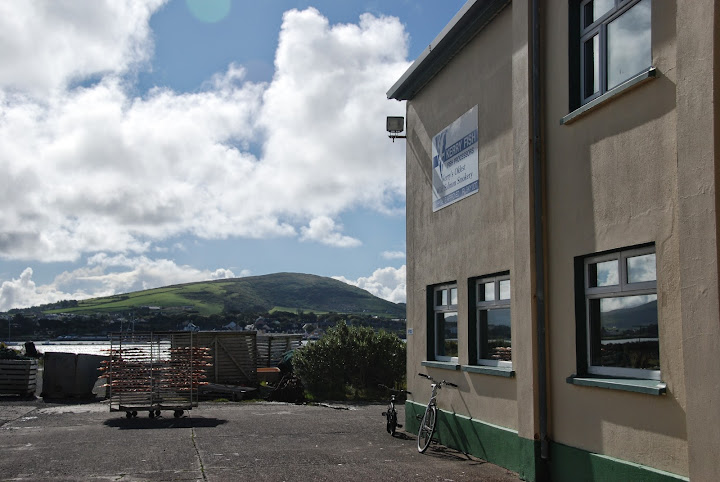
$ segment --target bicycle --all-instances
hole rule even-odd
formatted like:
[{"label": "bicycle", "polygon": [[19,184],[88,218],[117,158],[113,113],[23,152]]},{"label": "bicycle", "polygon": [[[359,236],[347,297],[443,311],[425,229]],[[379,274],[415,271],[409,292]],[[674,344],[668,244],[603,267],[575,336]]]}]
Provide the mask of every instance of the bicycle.
[{"label": "bicycle", "polygon": [[457,388],[456,384],[443,380],[439,382],[430,376],[419,372],[418,375],[430,380],[432,389],[430,398],[423,416],[419,427],[417,448],[420,453],[424,453],[427,449],[431,442],[434,434],[437,418],[437,393],[445,384]]},{"label": "bicycle", "polygon": [[397,412],[395,408],[396,394],[405,393],[412,393],[404,390],[399,390],[393,389],[383,384],[379,384],[378,387],[386,389],[391,392],[391,395],[387,410],[384,412],[382,412],[382,416],[386,417],[387,423],[386,428],[387,432],[394,436],[397,428],[402,428],[404,425],[397,423]]}]

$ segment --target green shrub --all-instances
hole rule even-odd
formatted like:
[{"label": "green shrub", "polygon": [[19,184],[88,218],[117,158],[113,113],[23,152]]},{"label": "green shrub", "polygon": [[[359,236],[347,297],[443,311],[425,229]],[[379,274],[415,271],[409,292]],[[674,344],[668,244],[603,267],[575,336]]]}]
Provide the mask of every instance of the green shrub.
[{"label": "green shrub", "polygon": [[401,386],[405,377],[406,357],[405,343],[394,334],[383,331],[376,332],[370,327],[347,326],[344,322],[340,322],[335,327],[328,330],[325,335],[315,342],[295,351],[293,362],[294,369],[308,392],[315,398],[345,399],[350,391],[356,396],[375,393],[379,384],[390,386]]},{"label": "green shrub", "polygon": [[2,344],[0,347],[0,359],[8,360],[7,359],[14,360],[12,359],[21,360],[27,360],[32,358],[23,356],[20,352],[10,348]]}]

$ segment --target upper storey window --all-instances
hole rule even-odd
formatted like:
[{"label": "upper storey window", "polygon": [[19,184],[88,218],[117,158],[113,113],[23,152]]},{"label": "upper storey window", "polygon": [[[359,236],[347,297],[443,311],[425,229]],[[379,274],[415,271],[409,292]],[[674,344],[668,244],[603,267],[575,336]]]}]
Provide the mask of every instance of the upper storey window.
[{"label": "upper storey window", "polygon": [[580,28],[580,46],[579,50],[580,62],[580,103],[584,104],[622,84],[622,83],[652,66],[651,43],[651,0],[584,0],[579,3],[580,12],[575,12]]}]

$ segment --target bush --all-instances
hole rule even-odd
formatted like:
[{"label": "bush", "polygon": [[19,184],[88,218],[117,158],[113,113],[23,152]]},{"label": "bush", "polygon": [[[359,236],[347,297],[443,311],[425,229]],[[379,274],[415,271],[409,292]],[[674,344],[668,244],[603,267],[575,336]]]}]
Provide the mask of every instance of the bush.
[{"label": "bush", "polygon": [[372,328],[366,327],[347,326],[342,320],[334,328],[330,328],[323,337],[295,352],[293,362],[294,369],[308,392],[316,398],[345,399],[349,391],[355,392],[355,396],[376,392],[378,383],[393,387],[402,385],[405,376],[406,362],[406,350],[405,343],[395,335],[382,330],[376,333]]},{"label": "bush", "polygon": [[5,360],[27,360],[32,358],[21,355],[20,352],[10,348],[3,344],[0,344],[0,359]]}]

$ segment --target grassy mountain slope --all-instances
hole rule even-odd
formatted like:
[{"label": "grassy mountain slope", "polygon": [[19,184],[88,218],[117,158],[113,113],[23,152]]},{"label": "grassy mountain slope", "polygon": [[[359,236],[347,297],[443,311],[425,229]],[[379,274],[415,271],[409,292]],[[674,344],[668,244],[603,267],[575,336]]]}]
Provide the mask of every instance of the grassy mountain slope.
[{"label": "grassy mountain slope", "polygon": [[123,311],[151,306],[166,308],[192,307],[204,316],[224,311],[249,312],[270,311],[275,308],[321,312],[356,313],[370,313],[404,317],[405,306],[392,303],[377,297],[364,290],[330,278],[307,274],[291,273],[278,273],[268,275],[183,284],[113,296],[80,301],[76,307],[51,310],[47,313],[59,312],[90,313]]}]

